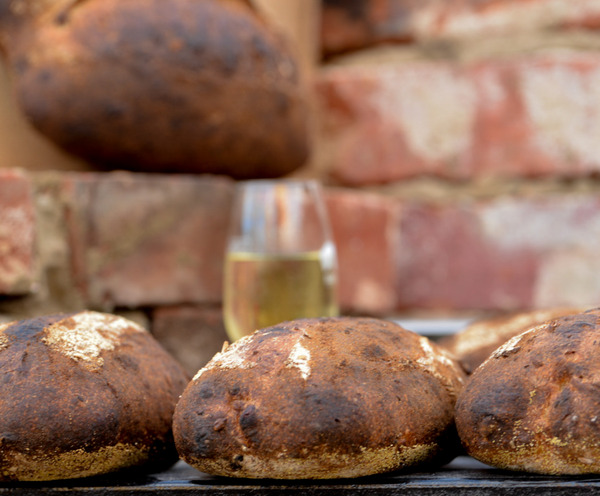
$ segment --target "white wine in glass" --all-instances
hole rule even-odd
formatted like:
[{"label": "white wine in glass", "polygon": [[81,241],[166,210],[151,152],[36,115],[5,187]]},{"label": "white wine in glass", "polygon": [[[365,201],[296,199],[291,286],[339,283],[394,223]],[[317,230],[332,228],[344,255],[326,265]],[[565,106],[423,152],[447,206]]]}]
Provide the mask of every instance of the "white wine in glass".
[{"label": "white wine in glass", "polygon": [[335,316],[338,312],[336,293],[337,271],[337,257],[319,184],[313,181],[276,181],[247,181],[239,185],[231,221],[229,242],[226,255],[224,289],[224,321],[229,338],[233,341],[258,329],[289,320],[310,317]]}]

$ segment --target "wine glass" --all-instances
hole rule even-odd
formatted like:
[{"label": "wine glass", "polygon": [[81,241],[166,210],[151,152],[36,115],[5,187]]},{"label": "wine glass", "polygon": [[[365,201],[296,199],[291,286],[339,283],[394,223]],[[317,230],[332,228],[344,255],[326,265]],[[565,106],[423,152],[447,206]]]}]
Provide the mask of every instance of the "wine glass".
[{"label": "wine glass", "polygon": [[225,264],[223,309],[225,326],[229,338],[233,341],[256,330],[285,321],[310,317],[335,316],[339,312],[336,297],[337,271],[337,258],[320,184],[316,181],[272,180],[252,180],[238,183],[232,214]]}]

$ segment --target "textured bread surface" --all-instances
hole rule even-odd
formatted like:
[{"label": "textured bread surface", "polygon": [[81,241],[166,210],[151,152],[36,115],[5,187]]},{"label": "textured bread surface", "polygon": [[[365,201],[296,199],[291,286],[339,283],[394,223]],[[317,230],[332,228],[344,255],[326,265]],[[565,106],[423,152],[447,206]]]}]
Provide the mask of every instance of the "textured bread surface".
[{"label": "textured bread surface", "polygon": [[490,356],[493,351],[511,338],[530,328],[557,317],[583,312],[586,308],[558,308],[542,309],[477,320],[458,333],[441,339],[438,344],[449,351],[453,356],[459,360],[467,372],[471,373]]},{"label": "textured bread surface", "polygon": [[496,350],[471,376],[457,403],[456,422],[459,435],[467,452],[476,459],[499,468],[548,474],[577,474],[600,473],[600,310],[596,309],[583,313],[561,317],[532,328],[513,338]]},{"label": "textured bread surface", "polygon": [[2,399],[0,403],[0,480],[40,481],[83,477],[107,473],[131,467],[164,468],[177,460],[171,430],[172,414],[178,397],[187,383],[187,376],[171,356],[167,354],[147,331],[133,322],[113,315],[94,312],[81,312],[73,314],[49,316],[0,325],[0,381],[2,385]]},{"label": "textured bread surface", "polygon": [[457,446],[453,418],[453,408],[464,379],[463,370],[432,342],[393,323],[374,319],[351,318],[300,319],[264,329],[236,342],[214,357],[196,376],[186,389],[176,407],[173,426],[176,445],[180,456],[191,465],[206,473],[236,477],[292,479],[320,479],[363,476],[437,463],[453,458]]},{"label": "textured bread surface", "polygon": [[308,115],[305,92],[298,73],[296,58],[283,38],[264,23],[245,0],[0,0],[0,37],[21,109],[36,129],[62,148],[99,166],[147,171],[227,174],[236,178],[275,177],[284,175],[303,165],[309,154]]}]

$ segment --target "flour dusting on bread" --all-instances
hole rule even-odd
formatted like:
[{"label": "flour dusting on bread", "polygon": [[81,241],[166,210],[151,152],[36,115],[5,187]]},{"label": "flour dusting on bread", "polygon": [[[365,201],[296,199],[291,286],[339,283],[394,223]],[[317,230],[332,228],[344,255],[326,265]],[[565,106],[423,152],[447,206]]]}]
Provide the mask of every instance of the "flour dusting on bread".
[{"label": "flour dusting on bread", "polygon": [[76,361],[81,360],[94,363],[96,365],[102,365],[103,361],[100,355],[102,351],[114,349],[119,343],[121,335],[126,331],[141,332],[146,332],[140,325],[121,317],[90,311],[85,311],[58,321],[47,328],[43,342],[63,354]]},{"label": "flour dusting on bread", "polygon": [[527,330],[513,337],[506,342],[494,351],[488,360],[498,358],[506,355],[515,351],[519,348],[519,344],[526,335],[531,333],[543,327],[547,327],[544,325],[542,326],[534,327]]},{"label": "flour dusting on bread", "polygon": [[229,346],[224,346],[222,351],[214,355],[214,357],[202,368],[197,372],[193,379],[195,381],[202,376],[202,374],[209,370],[218,368],[227,369],[233,369],[237,368],[242,369],[247,369],[251,368],[255,365],[253,361],[248,360],[247,356],[246,356],[244,344],[250,339],[252,335],[248,335],[243,337]]},{"label": "flour dusting on bread", "polygon": [[[455,362],[449,357],[448,357],[443,349],[434,349],[429,339],[423,336],[419,338],[419,342],[423,355],[422,357],[417,359],[417,363],[425,367],[430,372],[444,381],[445,381],[443,372],[438,368],[440,365],[451,368],[456,372],[458,372],[458,368]],[[460,372],[457,377],[462,384],[463,381]]]},{"label": "flour dusting on bread", "polygon": [[301,344],[300,339],[292,348],[285,366],[298,368],[301,375],[304,380],[307,380],[311,373],[310,360],[311,356],[309,350]]},{"label": "flour dusting on bread", "polygon": [[0,324],[0,351],[4,350],[4,349],[8,348],[9,344],[9,339],[7,335],[5,333],[6,330],[14,324],[14,322],[8,322],[6,323]]}]

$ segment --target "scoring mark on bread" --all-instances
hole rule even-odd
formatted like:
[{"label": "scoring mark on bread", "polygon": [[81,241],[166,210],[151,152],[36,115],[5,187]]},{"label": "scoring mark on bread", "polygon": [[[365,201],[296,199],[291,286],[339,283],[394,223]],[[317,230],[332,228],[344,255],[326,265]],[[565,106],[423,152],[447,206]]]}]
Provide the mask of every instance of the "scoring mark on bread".
[{"label": "scoring mark on bread", "polygon": [[534,327],[529,329],[513,337],[507,341],[493,352],[486,362],[495,359],[506,357],[512,354],[517,352],[520,348],[519,344],[524,337],[542,327],[547,327],[547,325],[542,325],[544,326]]},{"label": "scoring mark on bread", "polygon": [[55,350],[76,361],[84,361],[100,367],[104,361],[100,355],[102,351],[114,349],[120,343],[120,338],[125,331],[146,332],[143,328],[133,322],[118,316],[89,311],[85,311],[58,321],[47,328],[43,342]]},{"label": "scoring mark on bread", "polygon": [[307,380],[311,373],[310,360],[311,356],[309,350],[300,343],[301,339],[299,339],[297,343],[293,346],[286,362],[286,366],[299,369],[301,376],[304,380]]},{"label": "scoring mark on bread", "polygon": [[[217,369],[252,369],[257,363],[251,358],[248,344],[252,341],[257,339],[257,335],[249,335],[243,337],[229,346],[224,346],[222,351],[218,353],[202,368],[194,376],[193,381],[198,380],[206,371]],[[298,369],[303,379],[307,380],[311,373],[310,361],[311,357],[310,351],[301,343],[302,338],[309,338],[305,333],[300,333],[299,339],[290,350],[284,366]],[[260,336],[265,336],[277,331],[279,329],[267,329]],[[284,336],[270,337],[276,340],[283,339],[282,343],[286,343]]]},{"label": "scoring mark on bread", "polygon": [[252,337],[252,335],[247,335],[230,345],[224,346],[222,351],[214,355],[214,357],[202,368],[197,372],[193,379],[194,382],[199,379],[206,371],[217,368],[226,369],[247,369],[252,368],[255,364],[254,362],[247,359],[244,346]]},{"label": "scoring mark on bread", "polygon": [[[445,383],[446,379],[443,373],[437,367],[441,365],[449,367],[458,372],[458,368],[456,364],[446,353],[444,349],[434,349],[430,341],[427,337],[423,336],[419,338],[419,343],[424,355],[416,360],[422,366],[436,377],[440,379]],[[458,380],[462,383],[463,379],[459,372],[457,375]]]}]

